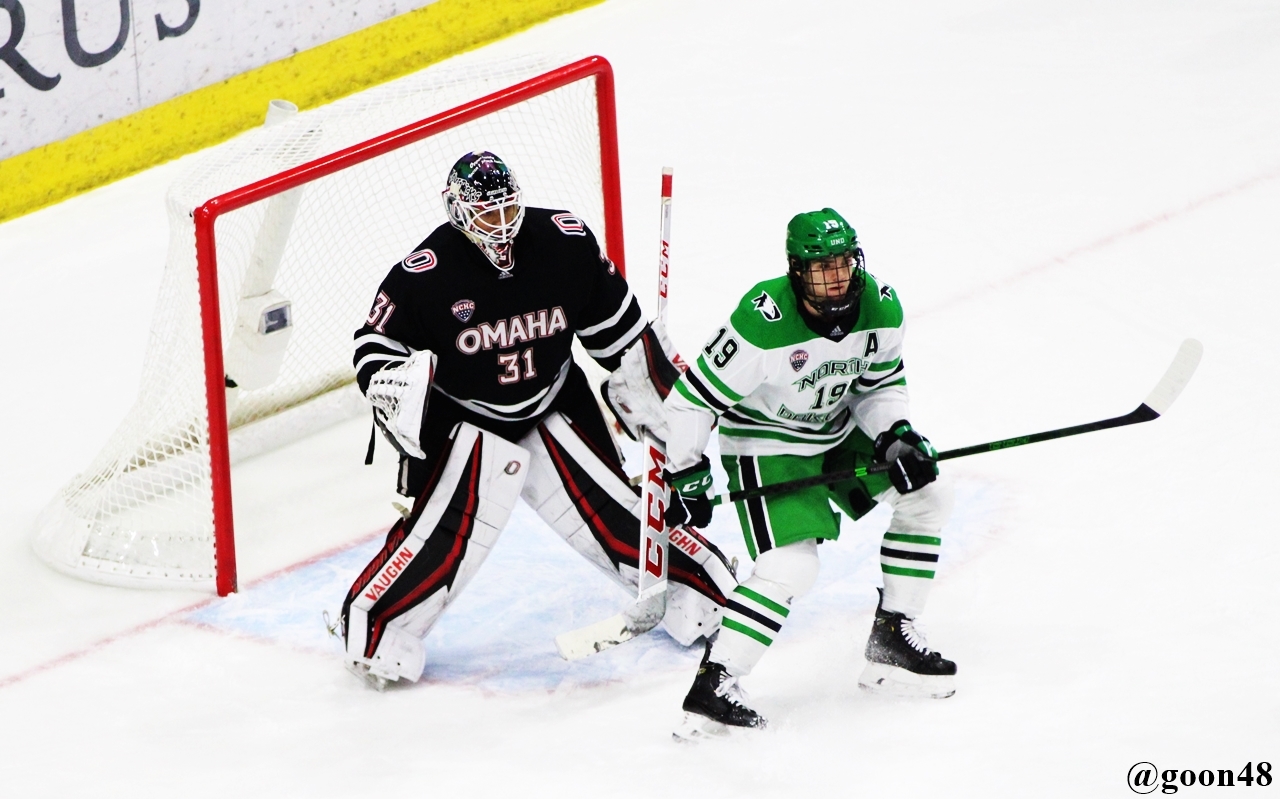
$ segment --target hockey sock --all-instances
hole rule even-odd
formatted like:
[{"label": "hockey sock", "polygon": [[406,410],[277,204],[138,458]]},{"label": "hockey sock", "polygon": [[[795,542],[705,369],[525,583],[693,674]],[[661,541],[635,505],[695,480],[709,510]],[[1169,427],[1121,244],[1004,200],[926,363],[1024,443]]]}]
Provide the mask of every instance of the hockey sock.
[{"label": "hockey sock", "polygon": [[893,532],[885,532],[880,553],[880,559],[884,585],[883,607],[886,611],[903,613],[909,618],[914,618],[922,613],[934,578],[941,545],[941,538],[933,535]]},{"label": "hockey sock", "polygon": [[791,592],[772,582],[752,576],[729,595],[718,636],[712,647],[710,660],[722,664],[732,676],[743,676],[751,671],[780,631],[784,620],[789,615]]}]

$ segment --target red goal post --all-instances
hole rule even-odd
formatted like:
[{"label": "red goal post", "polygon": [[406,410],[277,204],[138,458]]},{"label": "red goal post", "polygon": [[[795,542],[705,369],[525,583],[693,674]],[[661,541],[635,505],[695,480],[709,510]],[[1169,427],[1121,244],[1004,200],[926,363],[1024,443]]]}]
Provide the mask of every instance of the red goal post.
[{"label": "red goal post", "polygon": [[[595,78],[600,141],[601,171],[605,202],[605,237],[609,256],[625,274],[614,86],[611,64],[602,56],[592,56],[349,148],[315,160],[253,184],[209,200],[195,212],[197,258],[204,345],[206,349],[205,370],[206,393],[210,419],[226,418],[225,379],[217,283],[217,256],[215,223],[219,216],[286,191],[536,96],[587,78]],[[220,597],[238,590],[232,510],[229,449],[225,425],[211,425],[209,442],[212,469],[216,583]]]},{"label": "red goal post", "polygon": [[[239,391],[227,371],[228,361],[236,357],[223,352],[238,333],[242,315],[238,310],[233,322],[228,307],[237,300],[239,288],[228,289],[227,280],[241,280],[240,288],[253,279],[242,270],[229,278],[225,264],[219,264],[230,256],[247,262],[260,257],[264,239],[271,239],[273,213],[287,221],[273,224],[282,231],[277,242],[265,245],[266,251],[275,248],[277,262],[297,260],[294,238],[305,239],[334,226],[332,219],[343,219],[342,208],[330,209],[326,221],[309,230],[303,221],[323,194],[330,206],[382,199],[382,186],[404,189],[408,161],[416,171],[412,209],[405,209],[397,221],[397,240],[411,242],[395,251],[400,258],[436,224],[425,222],[435,211],[448,167],[464,151],[431,153],[431,170],[419,169],[423,157],[419,149],[435,137],[447,139],[470,124],[486,125],[490,119],[505,120],[504,114],[525,113],[514,109],[535,108],[530,117],[511,117],[512,122],[494,122],[492,127],[467,140],[469,149],[493,149],[510,162],[506,149],[526,151],[525,161],[537,160],[536,149],[556,147],[564,132],[543,133],[540,126],[546,117],[548,130],[557,124],[596,129],[574,132],[574,165],[568,169],[562,165],[537,166],[532,172],[543,169],[543,180],[531,181],[522,173],[520,160],[511,164],[525,189],[526,201],[534,205],[552,203],[538,201],[537,183],[547,183],[546,174],[569,171],[565,183],[591,184],[592,197],[598,197],[597,224],[603,223],[603,245],[608,255],[625,273],[613,69],[604,57],[592,56],[535,75],[399,127],[299,163],[265,177],[245,182],[239,189],[223,190],[211,199],[183,206],[173,190],[169,200],[174,229],[166,280],[179,268],[174,266],[175,250],[179,253],[194,243],[194,272],[191,289],[184,298],[198,291],[198,336],[203,357],[201,411],[189,412],[176,423],[171,418],[163,429],[144,430],[147,417],[163,415],[148,408],[158,402],[148,381],[155,383],[165,370],[144,370],[144,385],[136,406],[96,462],[56,498],[37,525],[36,551],[58,569],[90,580],[125,585],[180,584],[203,581],[208,570],[189,565],[201,557],[203,532],[211,525],[212,572],[217,593],[224,596],[237,590],[237,561],[231,490],[232,441],[229,432],[229,390]],[[351,309],[344,309],[340,322],[324,321],[325,335],[332,340],[340,334],[346,339],[345,389],[355,376],[350,364],[350,337],[373,296],[349,296],[338,286],[331,293],[344,295],[343,303],[359,305],[357,323],[344,328]],[[184,317],[175,323],[170,317],[183,315],[164,306],[185,306],[185,301],[165,303],[167,289],[163,286],[153,326],[153,338],[165,339],[174,325],[184,330],[195,322]],[[291,143],[276,149],[290,153],[305,152],[309,134],[328,134],[328,127],[339,127],[319,110],[298,115],[299,121],[311,113],[316,121],[300,128]],[[325,179],[342,180],[350,173],[362,174],[359,170],[381,170],[376,187],[366,190],[363,186],[319,189]],[[559,89],[574,92],[574,123],[561,119],[571,115],[537,105],[556,95]],[[285,312],[300,317],[296,329],[288,332],[295,336],[311,335],[303,327],[320,314],[298,296],[293,297],[295,309]],[[318,263],[330,258],[330,252],[348,239],[338,238],[314,242],[302,262],[309,269],[308,258]],[[175,565],[168,563],[163,553],[171,539],[161,540],[163,533],[154,531],[166,525],[183,528],[172,536]],[[396,238],[379,233],[383,219],[376,213],[367,233],[363,230],[352,237]],[[590,102],[579,87],[591,85],[594,89],[594,119],[588,119],[580,108]],[[251,208],[256,215],[250,223],[235,223],[234,231],[227,220],[238,211],[242,217]],[[254,150],[249,142],[243,159],[261,162],[266,144]],[[545,198],[578,213],[578,209],[552,190]],[[152,521],[146,508],[153,498],[159,516],[169,515],[164,522]],[[372,267],[380,276],[395,261],[379,260]],[[208,517],[211,498],[211,523],[197,519],[184,528],[186,515]],[[327,264],[336,274],[345,268],[342,258],[350,255],[332,256],[338,265]],[[275,413],[276,406],[266,405],[250,422]],[[598,141],[598,164],[583,165],[585,152],[593,158]],[[288,410],[298,404],[295,398],[279,401],[278,408]],[[340,380],[328,377],[318,391],[327,391]],[[465,72],[461,78],[450,77],[452,87],[467,85]],[[239,395],[234,414],[242,414],[245,392]],[[169,354],[170,371],[181,368],[180,360]],[[425,173],[440,184],[420,187]],[[496,74],[508,74],[491,70],[483,76],[492,85]],[[382,93],[400,102],[396,90],[388,88]],[[382,156],[401,160],[383,168]],[[194,242],[177,227],[193,228]],[[370,258],[361,256],[361,269],[369,269]],[[109,489],[114,492],[108,501],[98,497]],[[201,174],[205,181],[194,185],[219,185]],[[273,289],[274,270],[264,286]],[[112,514],[128,518],[127,522],[112,521]],[[404,230],[420,228],[410,240]],[[312,282],[323,282],[325,277],[311,276]],[[135,558],[143,565],[133,566],[129,559]],[[490,139],[496,139],[495,146],[486,146]],[[198,508],[194,511],[185,510],[187,504]],[[149,550],[136,558],[138,550]],[[155,541],[143,540],[154,534]]]}]

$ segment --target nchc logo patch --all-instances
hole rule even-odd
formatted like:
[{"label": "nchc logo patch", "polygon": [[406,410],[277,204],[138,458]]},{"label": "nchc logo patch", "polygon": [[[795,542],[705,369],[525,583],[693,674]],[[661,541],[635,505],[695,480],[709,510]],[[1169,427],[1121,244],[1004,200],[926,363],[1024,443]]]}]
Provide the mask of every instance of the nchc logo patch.
[{"label": "nchc logo patch", "polygon": [[464,299],[456,302],[451,306],[451,310],[454,316],[460,321],[464,323],[468,322],[474,312],[476,305],[474,301],[468,299]]},{"label": "nchc logo patch", "polygon": [[809,358],[809,354],[804,349],[799,349],[790,354],[790,364],[794,371],[799,372],[807,362]]}]

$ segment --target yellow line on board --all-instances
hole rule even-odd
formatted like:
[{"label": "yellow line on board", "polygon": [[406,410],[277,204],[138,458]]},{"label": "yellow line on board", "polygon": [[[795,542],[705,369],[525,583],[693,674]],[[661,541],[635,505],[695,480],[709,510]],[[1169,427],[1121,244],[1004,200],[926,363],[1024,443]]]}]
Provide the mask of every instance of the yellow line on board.
[{"label": "yellow line on board", "polygon": [[266,105],[271,99],[288,99],[306,110],[421,69],[429,65],[505,37],[562,14],[598,4],[604,0],[439,0],[432,4],[327,43],[0,162],[0,222],[34,211],[88,190],[226,140],[261,123]]}]

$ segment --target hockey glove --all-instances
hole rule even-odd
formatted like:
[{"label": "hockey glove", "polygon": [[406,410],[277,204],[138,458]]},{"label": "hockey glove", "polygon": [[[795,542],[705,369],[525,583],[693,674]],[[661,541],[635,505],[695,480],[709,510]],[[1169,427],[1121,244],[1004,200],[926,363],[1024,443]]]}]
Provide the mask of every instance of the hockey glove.
[{"label": "hockey glove", "polygon": [[645,430],[665,442],[669,436],[663,403],[681,373],[679,356],[666,333],[661,321],[653,321],[641,334],[620,359],[619,365],[601,386],[602,397],[616,418],[623,432],[633,440],[639,440]]},{"label": "hockey glove", "polygon": [[877,461],[890,464],[888,475],[895,489],[902,494],[911,493],[934,481],[938,475],[937,452],[928,440],[914,431],[908,421],[900,420],[892,424],[890,429],[878,435],[874,443],[874,456]]},{"label": "hockey glove", "polygon": [[429,350],[419,350],[403,362],[383,367],[372,376],[365,396],[373,406],[375,422],[398,451],[415,458],[425,458],[419,439],[426,411],[428,395],[433,382],[437,356]]},{"label": "hockey glove", "polygon": [[698,463],[691,467],[672,473],[666,473],[665,477],[670,487],[670,501],[664,516],[664,522],[669,528],[687,524],[701,529],[710,523],[713,509],[709,494],[712,484],[709,459],[704,455]]}]

